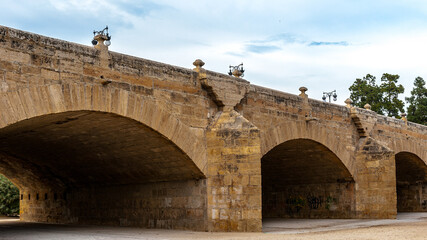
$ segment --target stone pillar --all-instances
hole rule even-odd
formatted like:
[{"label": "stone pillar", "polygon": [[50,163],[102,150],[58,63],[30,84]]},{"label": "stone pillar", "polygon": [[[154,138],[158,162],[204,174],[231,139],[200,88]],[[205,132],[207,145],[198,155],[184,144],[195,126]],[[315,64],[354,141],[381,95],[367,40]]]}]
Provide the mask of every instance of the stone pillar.
[{"label": "stone pillar", "polygon": [[356,170],[354,175],[356,195],[356,217],[361,218],[396,218],[397,212],[396,207],[397,201],[396,190],[395,157],[395,153],[371,137],[371,133],[377,121],[377,115],[374,111],[368,110],[363,110],[352,106],[350,110],[350,115],[356,127],[359,134],[359,138],[355,154],[355,158]]},{"label": "stone pillar", "polygon": [[262,231],[262,217],[261,172],[260,133],[258,129],[237,112],[226,107],[215,123],[207,132],[208,164],[207,188],[208,204],[208,227],[209,231]]},{"label": "stone pillar", "polygon": [[396,206],[397,202],[396,189],[395,162],[395,153],[382,145],[370,137],[369,137],[359,139],[359,148],[356,153],[355,159],[357,166],[355,178],[356,186],[356,217],[361,218],[396,218],[397,213]]},{"label": "stone pillar", "polygon": [[212,99],[218,106],[218,112],[206,131],[208,167],[207,176],[207,222],[209,231],[262,231],[261,159],[260,138],[260,130],[234,109],[237,104],[243,99],[249,88],[249,82],[238,78],[210,75],[201,67],[205,64],[201,60],[197,60],[193,64],[197,67],[193,69],[198,73],[198,78],[204,88],[209,92]]}]

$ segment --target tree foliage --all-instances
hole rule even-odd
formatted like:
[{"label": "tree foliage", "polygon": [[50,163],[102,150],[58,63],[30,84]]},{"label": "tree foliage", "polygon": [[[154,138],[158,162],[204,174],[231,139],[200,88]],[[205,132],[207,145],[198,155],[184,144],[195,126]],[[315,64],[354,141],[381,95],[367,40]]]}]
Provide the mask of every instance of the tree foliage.
[{"label": "tree foliage", "polygon": [[380,89],[376,84],[376,80],[375,76],[368,74],[362,79],[358,78],[349,89],[351,94],[350,98],[355,106],[362,108],[367,104],[371,105],[371,109],[379,114],[383,114],[382,105],[382,95]]},{"label": "tree foliage", "polygon": [[382,101],[382,107],[386,115],[392,117],[400,118],[400,113],[404,113],[404,103],[402,100],[398,99],[398,95],[404,93],[404,88],[401,84],[397,84],[398,80],[400,76],[399,75],[395,75],[384,73],[381,78],[381,82],[380,88],[383,96]]},{"label": "tree foliage", "polygon": [[427,92],[426,83],[423,78],[419,77],[417,77],[414,82],[414,87],[409,98],[407,96],[406,100],[409,104],[407,111],[407,116],[408,120],[413,122],[422,124],[427,125]]},{"label": "tree foliage", "polygon": [[13,185],[14,184],[7,179],[7,178],[0,174],[0,215],[2,215],[15,216],[19,214],[19,191],[17,187]]},{"label": "tree foliage", "polygon": [[349,89],[350,91],[350,98],[355,106],[363,108],[367,104],[371,105],[371,110],[383,115],[392,116],[400,119],[400,113],[404,111],[403,107],[404,105],[403,101],[398,99],[398,95],[404,92],[404,87],[397,83],[400,75],[395,75],[384,73],[381,78],[381,85],[377,85],[375,76],[368,74],[364,77],[362,79],[358,78]]}]

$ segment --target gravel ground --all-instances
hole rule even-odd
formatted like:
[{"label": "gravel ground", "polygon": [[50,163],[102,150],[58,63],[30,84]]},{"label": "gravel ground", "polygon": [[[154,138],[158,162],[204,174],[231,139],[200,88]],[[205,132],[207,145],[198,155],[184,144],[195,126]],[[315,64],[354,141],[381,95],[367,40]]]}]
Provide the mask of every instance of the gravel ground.
[{"label": "gravel ground", "polygon": [[288,220],[279,220],[271,219],[264,221],[263,228],[265,233],[213,233],[184,231],[113,227],[59,225],[28,223],[21,222],[15,219],[5,218],[0,219],[0,239],[63,239],[65,240],[78,239],[151,239],[155,240],[162,239],[180,240],[187,239],[267,239],[271,240],[278,239],[307,240],[322,240],[371,239],[391,240],[396,239],[427,239],[427,213],[416,213],[414,214],[400,214],[397,220]]}]

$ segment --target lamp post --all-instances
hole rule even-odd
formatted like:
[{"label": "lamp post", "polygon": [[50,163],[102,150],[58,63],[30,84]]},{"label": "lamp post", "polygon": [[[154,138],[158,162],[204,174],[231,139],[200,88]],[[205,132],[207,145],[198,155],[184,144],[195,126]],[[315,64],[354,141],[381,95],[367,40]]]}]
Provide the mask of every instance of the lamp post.
[{"label": "lamp post", "polygon": [[326,101],[327,96],[329,98],[329,102],[331,102],[331,96],[332,96],[334,101],[338,100],[337,99],[337,95],[336,90],[334,90],[330,92],[323,92],[323,96],[322,97],[323,101]]},{"label": "lamp post", "polygon": [[111,37],[109,34],[108,30],[108,26],[106,26],[103,30],[99,31],[93,31],[94,36],[92,42],[92,43],[95,47],[99,44],[102,43],[107,47],[111,45]]},{"label": "lamp post", "polygon": [[227,73],[231,76],[232,75],[239,78],[244,76],[244,72],[245,70],[243,68],[243,63],[240,64],[236,66],[231,66],[230,64],[229,69],[229,73]]}]

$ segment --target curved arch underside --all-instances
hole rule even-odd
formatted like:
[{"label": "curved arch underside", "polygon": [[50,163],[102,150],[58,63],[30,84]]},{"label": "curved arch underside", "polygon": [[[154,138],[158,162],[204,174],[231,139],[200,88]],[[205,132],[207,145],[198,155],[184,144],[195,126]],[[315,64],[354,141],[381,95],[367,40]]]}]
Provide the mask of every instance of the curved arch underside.
[{"label": "curved arch underside", "polygon": [[350,173],[337,156],[331,151],[320,143],[306,139],[297,139],[288,141],[277,146],[268,152],[262,159],[262,171],[263,181],[270,182],[277,184],[299,184],[322,183],[334,183],[342,181],[352,181],[353,179]]},{"label": "curved arch underside", "polygon": [[400,152],[395,155],[396,169],[396,179],[398,183],[411,183],[411,184],[419,182],[427,182],[427,165],[417,155],[407,152]]},{"label": "curved arch underside", "polygon": [[19,185],[50,184],[56,186],[71,187],[131,184],[204,178],[203,174],[189,157],[173,143],[157,132],[146,126],[134,120],[108,113],[87,111],[76,111],[41,116],[22,121],[0,129],[0,170],[4,170],[6,175]]},{"label": "curved arch underside", "polygon": [[344,140],[349,137],[349,132],[337,132],[336,129],[320,124],[306,124],[306,122],[294,121],[288,121],[271,128],[263,134],[261,146],[263,154],[268,154],[275,148],[286,142],[300,139],[301,140],[308,140],[319,143],[326,147],[330,151],[340,159],[340,161],[350,173],[353,177],[356,173],[356,168],[350,153],[346,147],[349,143]]}]

